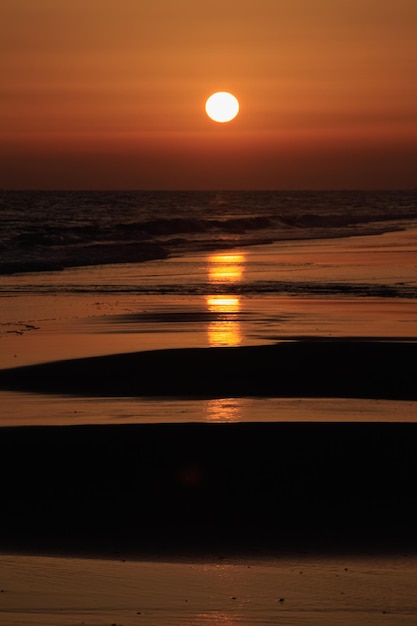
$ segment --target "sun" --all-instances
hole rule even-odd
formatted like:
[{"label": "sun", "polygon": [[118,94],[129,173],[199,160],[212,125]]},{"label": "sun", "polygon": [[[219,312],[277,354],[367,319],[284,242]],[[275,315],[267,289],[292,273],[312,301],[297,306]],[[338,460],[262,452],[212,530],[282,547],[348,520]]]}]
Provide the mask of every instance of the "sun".
[{"label": "sun", "polygon": [[221,123],[228,122],[235,118],[239,111],[239,102],[235,96],[228,92],[216,92],[207,99],[205,106],[206,113],[212,120]]}]

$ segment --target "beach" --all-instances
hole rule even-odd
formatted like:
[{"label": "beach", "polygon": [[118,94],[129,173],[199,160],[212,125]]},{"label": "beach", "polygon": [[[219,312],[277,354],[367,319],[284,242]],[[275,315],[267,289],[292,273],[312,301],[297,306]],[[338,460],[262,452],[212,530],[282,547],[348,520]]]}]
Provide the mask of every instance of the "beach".
[{"label": "beach", "polygon": [[0,576],[13,572],[1,597],[1,620],[10,626],[39,624],[55,626],[81,625],[102,626],[113,624],[128,626],[159,624],[166,626],[177,624],[204,626],[219,625],[289,623],[304,626],[315,624],[338,624],[348,626],[359,622],[377,626],[383,622],[395,626],[414,624],[416,610],[414,590],[416,563],[414,558],[404,556],[391,559],[372,557],[365,560],[347,557],[315,560],[303,556],[260,563],[252,560],[220,560],[208,563],[163,563],[116,560],[111,561],[37,557],[0,557]]},{"label": "beach", "polygon": [[416,605],[417,547],[415,537],[415,424],[324,424],[263,423],[257,424],[191,424],[122,426],[2,428],[1,474],[3,478],[0,559],[0,622],[12,626],[88,626],[176,625],[292,623],[301,626],[316,624],[380,624],[382,620],[394,626],[415,623]]},{"label": "beach", "polygon": [[95,0],[0,0],[1,81],[0,159],[0,626],[417,626],[417,172],[416,0],[297,1]]},{"label": "beach", "polygon": [[365,559],[346,556],[329,559],[287,556],[267,561],[218,559],[213,562],[156,562],[115,559],[111,561],[41,557],[0,557],[0,576],[3,581],[7,574],[7,583],[0,598],[0,620],[9,626],[31,626],[35,624],[46,626],[107,626],[114,624],[129,626],[159,624],[163,626],[198,626],[284,623],[305,626],[316,624],[349,626],[359,624],[401,626],[414,624],[416,611],[415,595],[416,559],[407,555],[390,558],[371,556]]},{"label": "beach", "polygon": [[[278,620],[296,624],[414,623],[413,585],[416,579],[415,503],[417,412],[414,367],[417,345],[415,284],[416,230],[375,236],[278,244],[245,250],[244,271],[241,250],[229,251],[228,272],[235,272],[223,311],[198,294],[84,294],[79,286],[88,282],[108,284],[111,268],[71,269],[57,277],[57,285],[78,284],[70,293],[42,293],[42,285],[53,285],[54,275],[24,274],[13,279],[22,292],[6,295],[2,316],[0,398],[2,402],[1,465],[3,506],[0,533],[0,621],[15,626],[86,624],[271,624]],[[189,262],[182,257],[153,261],[141,269],[126,265],[119,279],[128,285],[146,272],[174,281],[191,265],[207,277],[214,290],[218,281],[213,269],[222,251]],[[288,272],[289,254],[293,259],[294,293],[267,293],[270,272]],[[262,295],[236,293],[238,271],[265,286]],[[310,293],[297,293],[303,280],[309,283]]]},{"label": "beach", "polygon": [[66,625],[153,624],[270,624],[280,620],[302,626],[310,624],[380,624],[382,619],[393,625],[414,624],[416,611],[414,590],[417,573],[417,553],[414,485],[417,472],[415,423],[278,423],[105,425],[3,428],[1,433],[2,517],[0,527],[0,622],[15,626]]}]

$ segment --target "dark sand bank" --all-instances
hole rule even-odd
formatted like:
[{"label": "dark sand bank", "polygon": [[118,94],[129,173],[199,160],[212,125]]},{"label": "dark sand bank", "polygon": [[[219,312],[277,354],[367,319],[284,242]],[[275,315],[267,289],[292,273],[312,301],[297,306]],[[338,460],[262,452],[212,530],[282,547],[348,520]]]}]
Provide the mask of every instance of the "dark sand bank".
[{"label": "dark sand bank", "polygon": [[393,423],[236,423],[232,424],[178,424],[4,428],[0,430],[2,488],[0,526],[0,550],[44,552],[114,556],[165,557],[172,555],[267,554],[282,551],[326,550],[336,552],[416,550],[417,424]]},{"label": "dark sand bank", "polygon": [[85,358],[0,370],[0,388],[7,389],[104,396],[193,396],[216,397],[249,396],[376,398],[384,399],[417,400],[415,365],[417,358],[417,342],[354,340],[313,340],[283,342],[275,345],[232,348],[200,348],[161,350]]}]

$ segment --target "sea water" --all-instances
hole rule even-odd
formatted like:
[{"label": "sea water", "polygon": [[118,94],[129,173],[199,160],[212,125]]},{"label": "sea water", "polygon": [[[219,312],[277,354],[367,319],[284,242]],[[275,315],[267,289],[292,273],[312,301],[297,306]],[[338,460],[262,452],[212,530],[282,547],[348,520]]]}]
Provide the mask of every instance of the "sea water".
[{"label": "sea water", "polygon": [[367,234],[405,228],[417,223],[417,191],[278,192],[246,191],[199,192],[137,191],[100,192],[2,191],[0,195],[0,274],[34,271],[58,270],[67,267],[144,261],[188,252],[269,243],[276,241]]},{"label": "sea water", "polygon": [[[271,343],[287,339],[359,337],[415,340],[417,312],[417,191],[344,192],[21,192],[0,192],[0,367],[83,356],[162,348],[228,346]],[[411,404],[324,400],[223,398],[205,401],[187,400],[78,399],[75,407],[73,399],[2,393],[2,423],[43,423],[48,414],[54,423],[183,421],[320,420],[371,420],[416,420],[416,406]]]}]

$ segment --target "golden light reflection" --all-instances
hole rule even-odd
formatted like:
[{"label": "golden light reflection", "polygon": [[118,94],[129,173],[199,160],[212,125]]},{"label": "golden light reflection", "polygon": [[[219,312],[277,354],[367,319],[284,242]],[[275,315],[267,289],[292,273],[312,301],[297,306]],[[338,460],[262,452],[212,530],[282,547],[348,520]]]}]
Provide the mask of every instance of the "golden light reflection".
[{"label": "golden light reflection", "polygon": [[230,616],[225,614],[214,611],[211,611],[207,613],[202,613],[195,615],[194,622],[196,626],[236,626],[242,623],[240,619],[236,620],[236,618]]},{"label": "golden light reflection", "polygon": [[213,314],[213,320],[208,323],[207,331],[210,345],[215,346],[238,346],[241,342],[241,329],[240,320],[235,317],[240,311],[240,296],[230,296],[220,295],[218,296],[208,296],[206,300],[209,312]]},{"label": "golden light reflection", "polygon": [[215,314],[214,319],[208,323],[207,330],[210,346],[238,346],[242,339],[240,320],[235,318],[240,309],[240,300],[239,296],[207,296],[207,306],[210,313]]},{"label": "golden light reflection", "polygon": [[210,281],[215,283],[224,282],[237,282],[242,279],[245,257],[241,254],[217,254],[209,256],[209,277]]},{"label": "golden light reflection", "polygon": [[240,308],[240,296],[230,296],[216,295],[214,296],[207,296],[207,302],[209,311],[219,313],[231,313],[238,312]]},{"label": "golden light reflection", "polygon": [[207,421],[225,421],[229,422],[234,421],[239,421],[241,418],[241,400],[238,398],[220,398],[207,401],[207,406],[206,413]]},{"label": "golden light reflection", "polygon": [[[211,295],[206,298],[207,306],[212,318],[207,327],[208,336],[210,345],[215,346],[236,346],[240,344],[242,339],[241,326],[238,316],[241,308],[241,301],[239,295],[224,294]],[[208,256],[209,271],[209,281],[217,286],[220,284],[229,284],[236,283],[242,280],[245,258],[244,254],[229,254],[216,254]]]},{"label": "golden light reflection", "polygon": [[211,346],[238,346],[241,342],[241,338],[239,322],[218,321],[220,322],[209,322],[208,328],[209,342]]}]

